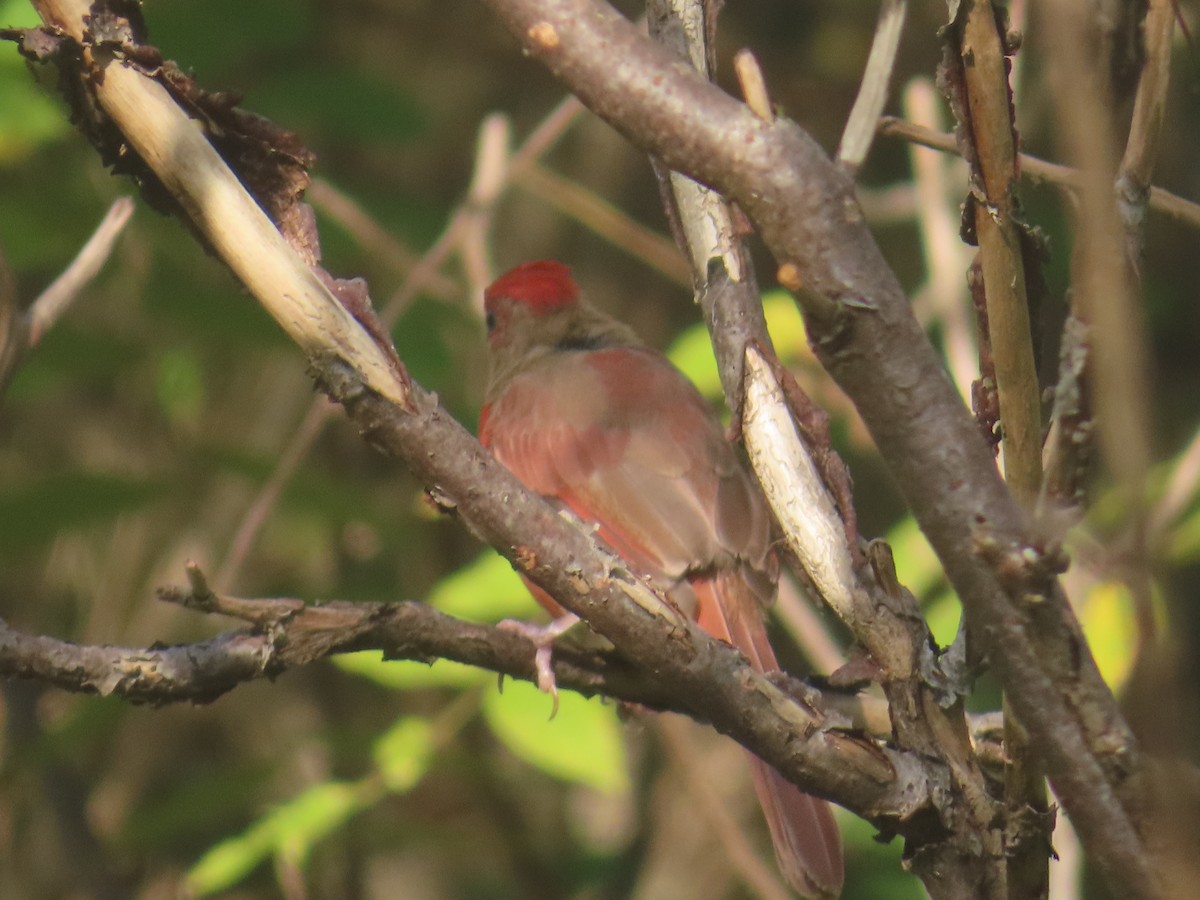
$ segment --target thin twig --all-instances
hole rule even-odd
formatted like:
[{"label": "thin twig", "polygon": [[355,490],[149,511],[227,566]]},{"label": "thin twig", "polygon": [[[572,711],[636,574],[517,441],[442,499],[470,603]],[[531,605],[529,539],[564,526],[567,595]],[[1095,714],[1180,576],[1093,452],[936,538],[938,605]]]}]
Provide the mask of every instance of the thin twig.
[{"label": "thin twig", "polygon": [[[414,251],[381,226],[375,218],[354,199],[325,179],[315,178],[306,193],[307,198],[322,212],[344,229],[374,258],[398,273],[406,275],[419,264],[419,257]],[[458,284],[450,278],[437,277],[427,280],[422,289],[444,300],[456,299],[460,292]]]},{"label": "thin twig", "polygon": [[1019,223],[1016,218],[1016,139],[1008,86],[1004,36],[999,33],[995,10],[990,0],[977,0],[958,13],[961,26],[959,52],[963,61],[961,75],[966,87],[968,124],[960,132],[973,141],[974,225],[980,251],[990,344],[995,368],[1003,435],[1005,481],[1026,510],[1032,510],[1041,482],[1041,424],[1040,391],[1036,375]]},{"label": "thin twig", "polygon": [[764,121],[773,121],[774,113],[762,70],[752,52],[747,49],[741,49],[734,56],[734,67],[742,94],[748,106]]},{"label": "thin twig", "polygon": [[[1025,520],[995,471],[994,462],[909,307],[908,300],[867,231],[841,172],[800,127],[782,118],[768,124],[642,37],[628,21],[599,0],[485,0],[528,54],[544,62],[591,108],[640,147],[728,194],[746,212],[778,262],[792,264],[811,290],[800,300],[813,346],[823,365],[852,399],[970,615],[980,623],[985,649],[1035,737],[1058,791],[1093,857],[1121,890],[1152,894],[1153,877],[1140,839],[1122,802],[1138,794],[1145,767],[1127,725],[1101,676],[1055,578],[1034,589],[1041,602],[1032,607],[1002,586],[998,563],[1019,559],[1030,543]],[[978,545],[998,539],[1006,550],[981,558]],[[1114,739],[1122,746],[1119,772],[1110,748]],[[1070,660],[1069,671],[1055,661]]]},{"label": "thin twig", "polygon": [[271,515],[289,481],[293,477],[325,425],[334,415],[336,407],[323,397],[318,397],[310,404],[303,420],[285,446],[268,478],[261,486],[235,529],[224,558],[216,572],[215,583],[225,589],[235,584],[261,530]]},{"label": "thin twig", "polygon": [[[1045,183],[1064,190],[1078,192],[1084,188],[1084,176],[1081,171],[1070,166],[1046,161],[1022,152],[1019,157],[1021,175],[1037,183]],[[936,131],[898,118],[885,116],[880,121],[880,133],[951,154],[960,155],[954,135]],[[1191,228],[1200,229],[1200,205],[1159,187],[1150,187],[1149,208]]]},{"label": "thin twig", "polygon": [[[963,152],[971,165],[974,230],[979,249],[978,270],[982,277],[984,315],[979,315],[981,374],[994,371],[1006,483],[1026,512],[1033,512],[1042,481],[1041,393],[1036,372],[1023,249],[1022,223],[1017,219],[1017,139],[1008,79],[1006,40],[991,0],[978,0],[960,9],[947,38],[958,43],[959,67],[946,74],[947,82],[965,84],[965,104],[961,93],[951,90],[952,106],[960,121],[959,138],[970,145]],[[1035,765],[1029,737],[1005,694],[1003,699],[1005,752],[1004,797],[1008,812],[1005,846],[1007,896],[1013,900],[1043,896],[1047,893],[1049,836],[1045,832],[1047,791],[1042,773]],[[986,402],[976,413],[990,423],[994,414]],[[967,615],[968,638],[978,625]]]},{"label": "thin twig", "polygon": [[670,759],[675,762],[686,784],[688,796],[693,800],[740,880],[762,900],[787,900],[792,896],[778,879],[772,866],[765,863],[748,840],[744,830],[733,817],[730,809],[716,791],[711,778],[702,770],[698,752],[686,731],[693,723],[678,721],[671,717],[664,717],[656,721],[658,732]]},{"label": "thin twig", "polygon": [[490,230],[496,204],[508,182],[511,126],[508,117],[499,113],[492,113],[485,118],[480,127],[472,178],[467,195],[462,233],[458,243],[458,254],[467,277],[470,298],[480,297],[495,275],[495,267],[491,258]]},{"label": "thin twig", "polygon": [[100,224],[77,255],[59,277],[36,298],[27,313],[30,322],[29,339],[30,347],[34,347],[80,294],[82,288],[96,276],[110,255],[116,240],[133,214],[134,202],[126,196],[114,201]]},{"label": "thin twig", "polygon": [[1159,148],[1169,83],[1171,52],[1171,39],[1174,31],[1176,8],[1173,0],[1150,0],[1143,27],[1146,58],[1139,79],[1127,143],[1115,184],[1119,211],[1125,232],[1126,250],[1135,269],[1140,266],[1142,225]]},{"label": "thin twig", "polygon": [[81,294],[86,285],[97,275],[110,255],[117,239],[132,215],[134,204],[129,197],[121,197],[112,203],[105,216],[76,256],[61,274],[42,292],[23,313],[17,307],[17,300],[7,266],[3,266],[0,302],[0,393],[4,389],[27,353],[34,348]]},{"label": "thin twig", "polygon": [[907,0],[884,0],[881,6],[872,44],[858,94],[847,121],[837,153],[837,160],[852,173],[856,172],[865,160],[875,136],[880,115],[887,101],[890,83],[907,13]]},{"label": "thin twig", "polygon": [[543,166],[533,165],[516,178],[518,185],[549,205],[559,210],[678,284],[691,286],[690,270],[676,246],[660,234],[635,221],[610,203],[578,183],[563,177]]},{"label": "thin twig", "polygon": [[1200,430],[1198,430],[1181,453],[1177,457],[1161,497],[1149,512],[1147,527],[1147,538],[1149,547],[1154,550],[1163,539],[1167,531],[1195,498],[1200,480]]},{"label": "thin twig", "polygon": [[[970,403],[972,382],[978,377],[979,367],[967,314],[965,270],[970,266],[971,253],[958,238],[961,217],[957,209],[959,200],[951,200],[949,168],[954,162],[932,150],[914,145],[909,149],[917,198],[916,207],[928,280],[928,296],[933,313],[940,319],[949,367],[963,401]],[[936,124],[940,104],[929,79],[913,79],[905,88],[902,95],[902,104],[906,114],[922,125]]]}]

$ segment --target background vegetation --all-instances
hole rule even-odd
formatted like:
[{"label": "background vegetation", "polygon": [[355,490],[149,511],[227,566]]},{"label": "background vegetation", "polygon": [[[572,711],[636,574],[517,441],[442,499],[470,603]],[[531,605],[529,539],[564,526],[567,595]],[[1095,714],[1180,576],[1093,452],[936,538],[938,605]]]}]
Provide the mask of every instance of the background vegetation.
[{"label": "background vegetation", "polygon": [[[154,710],[7,681],[0,704],[0,894],[7,897],[169,897],[187,888],[244,897],[735,897],[771,894],[722,849],[743,830],[769,868],[769,849],[734,746],[678,719],[619,721],[614,707],[567,697],[556,721],[537,692],[440,661],[431,668],[357,657],[243,687],[210,706]],[[242,595],[369,600],[420,598],[480,621],[536,614],[507,565],[422,502],[422,486],[364,444],[341,418],[325,416],[295,352],[269,319],[179,225],[140,205],[104,272],[19,369],[0,406],[0,615],[17,629],[85,642],[136,646],[208,637],[220,624],[153,600],[155,586],[181,581],[185,559],[198,560],[220,588]],[[304,0],[148,0],[150,39],[209,88],[241,91],[245,107],[297,132],[317,154],[315,202],[329,271],[367,277],[377,302],[400,310],[392,335],[412,373],[466,423],[476,420],[484,372],[478,291],[494,272],[527,257],[567,260],[592,298],[673,354],[715,399],[720,392],[646,159],[590,114],[561,115],[561,132],[483,208],[465,205],[484,118],[502,113],[517,146],[565,99],[561,88],[475,4],[369,0],[327,4]],[[61,102],[8,44],[0,44],[0,243],[18,298],[27,303],[65,266],[127,183],[111,177],[68,122]],[[1200,536],[1196,483],[1200,255],[1195,231],[1152,213],[1146,225],[1144,310],[1152,352],[1156,588],[1165,597],[1194,597]],[[869,50],[876,3],[773,2],[731,5],[722,18],[720,80],[730,83],[729,57],[744,45],[756,50],[777,105],[830,149],[835,148]],[[859,177],[862,206],[922,317],[949,348],[963,334],[945,310],[969,304],[964,273],[972,252],[953,241],[967,176],[960,164],[925,150],[923,175],[909,146],[881,137]],[[769,300],[774,336],[804,387],[833,414],[836,446],[852,469],[862,533],[892,541],[903,581],[929,605],[937,636],[952,637],[958,609],[848,405],[812,360],[790,303]],[[1109,680],[1121,687],[1135,664],[1133,611],[1120,581],[1123,511],[1097,472],[1094,510],[1073,538],[1070,589]],[[1156,182],[1185,197],[1200,197],[1196,55],[1181,39]],[[929,3],[911,11],[889,109],[942,129],[945,113],[932,88],[945,9]],[[1027,152],[1061,159],[1060,135],[1042,67],[1055,42],[1031,15],[1019,58],[1018,122]],[[919,889],[866,826],[848,818],[848,897],[918,897]],[[1025,184],[1026,217],[1049,236],[1049,322],[1066,289],[1071,248],[1068,201],[1051,186]],[[798,645],[778,637],[795,671],[828,670],[841,637],[832,621],[789,611],[788,626],[810,629]],[[1078,863],[1068,832],[1059,832],[1058,890],[1068,892]],[[1162,698],[1140,698],[1132,717],[1149,728],[1175,717]],[[27,3],[2,0],[0,26],[35,24]],[[708,793],[727,802],[729,822],[713,812]],[[979,707],[995,706],[995,688],[982,684]]]}]

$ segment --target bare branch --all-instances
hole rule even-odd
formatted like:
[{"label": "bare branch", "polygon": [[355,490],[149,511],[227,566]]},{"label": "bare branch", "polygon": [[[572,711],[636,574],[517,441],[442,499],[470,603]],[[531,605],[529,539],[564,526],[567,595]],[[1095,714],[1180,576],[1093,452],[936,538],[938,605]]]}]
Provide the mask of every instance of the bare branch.
[{"label": "bare branch", "polygon": [[[1114,791],[1133,795],[1141,768],[1133,739],[1060,591],[1052,584],[1033,608],[1003,587],[995,567],[980,557],[974,536],[1001,537],[1016,555],[1026,546],[1024,518],[996,474],[992,461],[864,224],[847,178],[797,126],[783,119],[767,123],[638,34],[626,20],[595,0],[486,0],[530,54],[543,61],[593,109],[636,144],[736,200],[752,219],[777,259],[801,273],[808,291],[801,299],[813,345],[826,368],[853,399],[962,600],[1021,717],[1045,757],[1048,771],[1095,859],[1113,880],[1142,895],[1154,892],[1141,843]],[[1122,749],[1120,767],[1108,749],[1115,736]]]},{"label": "bare branch", "polygon": [[[493,172],[490,153],[484,153],[485,138],[481,132],[475,172],[467,198],[453,213],[446,228],[416,263],[384,307],[381,320],[390,327],[421,290],[436,289],[444,280],[440,270],[467,239],[490,221],[490,212],[513,179],[528,171],[540,156],[548,151],[571,124],[578,120],[584,107],[573,96],[558,104],[529,135],[501,172]],[[286,486],[332,415],[332,408],[324,397],[313,400],[304,419],[289,440],[267,481],[262,485],[241,519],[216,577],[217,583],[226,589],[233,585],[261,530]]]},{"label": "bare branch", "polygon": [[881,6],[874,37],[858,94],[845,127],[836,157],[852,173],[856,172],[865,160],[876,133],[879,118],[887,101],[890,82],[907,13],[907,0],[884,0]]},{"label": "bare branch", "polygon": [[[459,517],[483,539],[500,548],[517,568],[610,640],[623,657],[654,673],[663,689],[681,698],[681,703],[724,733],[735,734],[744,745],[810,793],[832,798],[901,832],[940,827],[916,812],[930,807],[942,774],[928,762],[858,738],[827,730],[824,717],[748,666],[738,651],[708,637],[625,569],[622,559],[599,547],[589,529],[568,520],[542,498],[530,493],[439,406],[436,398],[409,380],[402,386],[394,377],[384,388],[404,387],[401,405],[373,388],[383,351],[374,341],[305,325],[293,334],[306,347],[317,382],[344,407],[371,443],[404,461],[417,477],[454,501]],[[192,162],[190,155],[147,155],[202,230],[222,220],[221,203],[241,191],[236,180],[224,166],[211,165],[202,186],[172,168]],[[279,291],[298,287],[293,276],[305,267],[282,238],[237,248],[238,265],[273,272],[282,286],[255,285],[275,304]],[[151,79],[118,59],[108,65],[98,98],[103,107],[145,96],[134,81]],[[318,322],[331,297],[301,290],[285,300],[299,316]],[[126,130],[151,129],[172,117],[164,108],[145,118],[123,108],[121,121]],[[346,609],[324,610],[316,623],[345,620]],[[309,649],[320,648],[330,635],[317,629]],[[151,89],[149,102],[161,107],[170,98]],[[203,199],[187,194],[192,187],[203,187]],[[354,318],[346,326],[366,333]],[[78,21],[69,24],[84,41]],[[154,146],[143,134],[137,145]],[[237,210],[245,206],[240,198],[232,201]],[[356,369],[365,357],[367,373]],[[225,238],[213,244],[227,250]]]},{"label": "bare branch", "polygon": [[42,337],[57,321],[79,294],[84,286],[96,276],[111,254],[115,242],[133,213],[134,204],[127,196],[113,202],[100,224],[68,267],[33,303],[28,312],[30,323],[30,347],[36,346]]},{"label": "bare branch", "polygon": [[[104,108],[144,161],[153,169],[224,260],[290,337],[309,354],[335,351],[356,361],[370,386],[399,404],[406,403],[406,377],[393,355],[389,355],[362,326],[311,265],[296,252],[252,196],[233,178],[223,159],[163,85],[126,64],[109,65],[94,87]],[[86,41],[83,21],[90,8],[86,0],[38,0],[35,4],[41,17],[80,43]]]},{"label": "bare branch", "polygon": [[971,164],[973,223],[978,243],[986,309],[987,335],[994,364],[1001,419],[1005,480],[1026,510],[1031,510],[1041,482],[1041,415],[1040,390],[1035,369],[1023,253],[1022,223],[1018,222],[1016,136],[1007,77],[1006,49],[995,9],[989,0],[963,5],[950,31],[950,51],[943,73],[951,93],[952,107],[960,120],[958,134],[966,146],[963,154]]},{"label": "bare branch", "polygon": [[[139,648],[81,645],[49,638],[24,635],[0,620],[0,676],[34,678],[70,691],[120,697],[136,704],[207,703],[244,683],[266,677],[271,678],[341,653],[379,649],[387,659],[430,663],[438,659],[452,660],[525,680],[535,680],[532,648],[527,639],[507,630],[457,620],[417,601],[377,604],[334,601],[310,606],[293,599],[249,600],[212,594],[194,584],[192,591],[162,590],[162,599],[204,612],[230,615],[255,622],[254,626],[193,644]],[[899,779],[918,777],[920,760],[895,751],[864,752],[866,745],[851,734],[827,730],[819,741],[828,766],[861,767],[855,772],[843,772],[840,785],[849,791],[838,800],[883,824],[904,818],[931,801],[923,792],[937,787],[920,776],[903,791]],[[553,662],[559,685],[587,695],[603,694],[651,709],[697,715],[690,706],[681,706],[656,678],[608,653],[598,653],[564,641],[557,644]],[[802,684],[788,681],[788,691],[810,703],[822,704],[822,694]],[[748,664],[727,648],[735,668],[718,677],[737,679],[736,670],[749,670]]]},{"label": "bare branch", "polygon": [[[1083,186],[1083,173],[1070,166],[1049,162],[1022,152],[1019,157],[1021,175],[1037,183],[1046,183],[1065,190],[1079,191]],[[957,155],[960,151],[953,136],[893,117],[883,117],[880,121],[880,134],[893,136],[930,148]],[[1150,189],[1149,208],[1191,228],[1200,228],[1200,205],[1153,185]]]},{"label": "bare branch", "polygon": [[117,239],[132,215],[134,204],[127,196],[113,202],[102,221],[69,265],[33,302],[23,313],[18,310],[11,282],[7,282],[0,294],[0,381],[1,393],[28,350],[36,346],[79,296],[84,288],[99,272],[109,257]]},{"label": "bare branch", "polygon": [[1135,266],[1140,264],[1142,223],[1148,201],[1153,170],[1156,163],[1166,104],[1170,70],[1171,44],[1177,10],[1174,0],[1150,0],[1143,27],[1146,59],[1140,74],[1128,139],[1116,181],[1118,208],[1126,235],[1126,250]]},{"label": "bare branch", "polygon": [[559,175],[545,166],[536,164],[529,167],[515,179],[521,188],[579,222],[589,229],[677,283],[690,285],[689,269],[676,247],[659,233],[639,223],[580,184]]}]

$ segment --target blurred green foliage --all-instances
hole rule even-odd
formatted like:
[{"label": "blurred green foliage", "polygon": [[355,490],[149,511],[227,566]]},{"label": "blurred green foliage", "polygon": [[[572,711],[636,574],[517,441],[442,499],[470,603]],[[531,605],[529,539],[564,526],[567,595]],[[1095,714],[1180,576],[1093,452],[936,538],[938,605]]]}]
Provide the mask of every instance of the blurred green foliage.
[{"label": "blurred green foliage", "polygon": [[[178,891],[272,898],[303,882],[309,897],[641,896],[669,872],[679,896],[746,897],[648,725],[622,726],[613,705],[564,694],[557,718],[537,691],[454,663],[384,663],[378,654],[355,654],[239,690],[208,707],[152,710],[7,683],[0,709],[0,897],[174,897]],[[193,558],[215,577],[235,555],[235,535],[314,402],[301,358],[266,315],[180,225],[140,206],[104,272],[32,353],[0,402],[0,615],[17,628],[81,642],[137,645],[203,639],[230,625],[154,602],[154,587],[182,579],[182,562]],[[476,5],[376,0],[331,5],[308,0],[152,0],[144,5],[152,40],[210,89],[242,92],[247,107],[298,133],[320,156],[316,172],[416,255],[428,249],[467,192],[480,120],[499,109],[521,140],[563,94]],[[536,617],[536,608],[505,561],[423,504],[420,486],[333,416],[287,482],[244,562],[218,587],[241,594],[372,600],[416,598],[473,621]],[[48,71],[32,71],[8,43],[0,44],[0,248],[24,305],[64,268],[114,198],[136,187],[110,177],[69,123]],[[669,353],[710,398],[720,394],[708,342],[683,287],[516,186],[500,199],[487,246],[497,268],[531,256],[569,259],[591,295]],[[835,145],[868,49],[875,3],[775,0],[722,18],[721,79],[728,84],[731,52],[750,45],[763,63],[775,102],[828,148]],[[763,296],[775,342],[803,386],[831,415],[836,447],[851,466],[863,534],[887,536],[902,580],[925,606],[937,641],[947,643],[958,629],[958,603],[843,396],[818,370],[791,300],[770,289]],[[1154,352],[1161,485],[1183,469],[1200,390],[1195,234],[1152,217],[1147,233],[1146,300]],[[480,326],[459,259],[442,268],[458,290],[419,292],[392,329],[405,364],[465,423],[476,418],[484,374]],[[1101,481],[1095,514],[1070,544],[1085,576],[1073,594],[1102,670],[1118,686],[1132,675],[1135,603],[1095,548],[1119,531],[1126,510]],[[606,126],[584,117],[543,161],[613,203],[642,225],[666,233],[650,167]],[[847,815],[848,898],[921,896],[898,862],[901,850]],[[353,226],[318,208],[327,269],[367,278],[378,305],[400,288],[405,272],[368,249]],[[1200,196],[1194,76],[1187,75],[1172,104],[1159,180],[1185,196]],[[1192,488],[1161,540],[1174,594],[1196,589],[1200,510]],[[1019,107],[1025,147],[1055,155],[1036,32],[1023,54],[1026,97]],[[1025,196],[1030,219],[1051,232],[1050,291],[1061,297],[1069,265],[1068,217],[1058,196],[1042,188]],[[882,248],[915,296],[927,278],[913,214],[876,222]],[[912,9],[895,83],[933,77],[939,9]],[[884,187],[912,192],[906,148],[881,141],[860,177],[866,209]],[[767,847],[744,773],[724,769],[719,780],[755,841]],[[0,27],[35,23],[27,2],[0,0]],[[723,742],[698,731],[697,753],[718,754]],[[689,835],[665,833],[680,803]],[[764,287],[773,267],[757,247]],[[1158,585],[1155,616],[1170,617]]]}]

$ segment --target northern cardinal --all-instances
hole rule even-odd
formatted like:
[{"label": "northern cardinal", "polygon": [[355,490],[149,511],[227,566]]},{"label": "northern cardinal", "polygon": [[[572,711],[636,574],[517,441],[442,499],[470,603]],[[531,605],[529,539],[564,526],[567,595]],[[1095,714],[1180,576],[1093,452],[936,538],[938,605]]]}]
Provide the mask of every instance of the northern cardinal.
[{"label": "northern cardinal", "polygon": [[[500,277],[484,292],[491,368],[479,432],[481,442],[529,488],[559,502],[596,527],[599,538],[710,633],[737,646],[759,672],[779,669],[768,640],[760,608],[773,599],[778,568],[770,549],[770,524],[764,502],[726,439],[713,412],[691,383],[662,355],[645,347],[628,327],[584,302],[568,267],[555,261],[523,263]],[[840,836],[828,804],[801,792],[760,759],[748,753],[757,795],[768,823],[781,870],[794,889],[807,898],[837,897],[844,879]],[[530,586],[538,601],[558,618],[565,612],[543,590]]]}]

